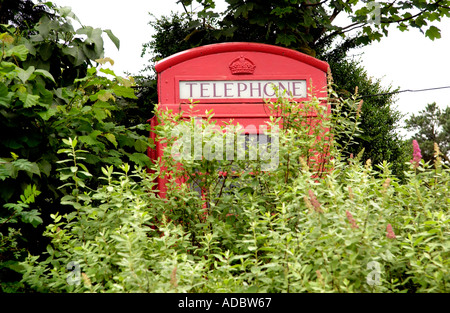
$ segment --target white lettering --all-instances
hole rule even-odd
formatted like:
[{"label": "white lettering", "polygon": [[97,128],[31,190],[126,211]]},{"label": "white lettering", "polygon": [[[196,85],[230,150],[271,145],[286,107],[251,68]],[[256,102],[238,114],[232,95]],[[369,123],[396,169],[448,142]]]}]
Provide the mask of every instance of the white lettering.
[{"label": "white lettering", "polygon": [[212,300],[205,300],[197,299],[195,300],[189,299],[186,296],[184,300],[179,300],[178,307],[181,308],[206,308],[207,312],[210,308],[212,303]]}]

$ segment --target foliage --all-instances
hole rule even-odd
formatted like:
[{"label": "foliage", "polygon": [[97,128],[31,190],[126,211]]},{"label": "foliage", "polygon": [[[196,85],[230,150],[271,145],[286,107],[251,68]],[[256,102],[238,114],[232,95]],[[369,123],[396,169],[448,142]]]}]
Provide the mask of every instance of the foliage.
[{"label": "foliage", "polygon": [[436,150],[434,144],[436,143],[439,147],[440,155],[444,160],[445,162],[450,163],[449,155],[450,149],[450,107],[448,107],[444,110],[441,110],[434,102],[427,105],[425,109],[421,111],[416,115],[412,114],[409,118],[405,120],[406,125],[406,129],[413,132],[413,136],[418,142],[422,149],[422,153],[424,160],[431,161],[435,159]]},{"label": "foliage", "polygon": [[[66,148],[59,152],[69,155],[62,169],[74,188],[62,201],[77,209],[70,214],[54,214],[52,223],[47,226],[46,233],[51,239],[44,259],[30,255],[23,264],[23,283],[40,292],[444,292],[448,292],[449,278],[449,195],[450,171],[437,163],[434,169],[422,161],[417,168],[410,164],[406,184],[401,184],[392,174],[388,162],[381,164],[381,175],[376,174],[369,160],[364,165],[356,158],[342,162],[337,148],[331,147],[330,168],[322,178],[317,178],[319,168],[290,148],[311,144],[308,125],[283,114],[298,107],[281,98],[275,103],[267,103],[274,114],[268,126],[276,127],[280,118],[284,121],[279,133],[279,166],[271,171],[261,171],[262,159],[233,162],[208,158],[181,158],[175,162],[172,148],[180,136],[173,137],[175,124],[195,128],[196,119],[181,121],[178,114],[160,112],[161,126],[155,130],[160,138],[166,138],[166,153],[161,161],[165,165],[155,164],[150,172],[123,163],[118,171],[112,166],[102,167],[104,185],[94,190],[80,188],[80,183],[86,175],[76,140],[65,140]],[[209,145],[214,136],[222,136],[207,117],[201,124],[203,132],[202,148]],[[337,135],[353,134],[357,121],[338,128],[339,121],[324,119],[320,121],[335,130]],[[166,197],[159,197],[154,183],[159,175],[170,175]],[[304,104],[303,109],[319,109],[314,102]],[[230,170],[224,177],[218,174],[218,168]],[[357,110],[357,102],[349,101],[353,111]],[[204,193],[200,197],[196,183]]]},{"label": "foliage", "polygon": [[[289,0],[273,0],[269,1],[257,0],[226,0],[228,7],[224,12],[217,13],[213,11],[215,4],[214,0],[209,1],[197,0],[202,8],[195,14],[187,11],[186,6],[192,6],[193,0],[180,0],[186,11],[193,33],[203,32],[211,34],[218,39],[234,38],[235,41],[252,41],[269,43],[285,46],[314,56],[338,37],[346,41],[356,40],[357,45],[365,45],[388,35],[389,26],[393,24],[402,31],[417,28],[427,37],[433,40],[440,37],[440,30],[428,22],[438,21],[442,18],[450,16],[449,6],[450,2],[441,0],[430,3],[419,0],[395,2],[349,1],[333,0],[329,1]],[[342,17],[348,19],[343,23],[338,19]]]},{"label": "foliage", "polygon": [[[152,19],[149,23],[154,30],[154,34],[151,41],[143,44],[142,56],[149,52],[152,53],[150,64],[152,64],[164,58],[176,53],[193,47],[191,43],[186,39],[193,29],[189,25],[189,20],[178,14],[173,12],[168,16],[162,16],[158,19],[152,15]],[[205,36],[205,34],[195,34],[196,37],[200,38],[196,41],[196,45],[208,44],[218,42],[211,36]],[[152,70],[149,66],[144,70]],[[193,37],[194,35],[189,36]]]},{"label": "foliage", "polygon": [[[2,25],[0,37],[0,205],[0,218],[6,219],[18,209],[11,207],[30,186],[34,186],[40,193],[33,204],[34,210],[38,212],[45,224],[50,218],[51,213],[72,210],[70,206],[60,205],[60,199],[72,190],[59,184],[59,178],[65,179],[58,171],[58,150],[63,147],[62,139],[77,136],[84,150],[85,164],[92,176],[80,182],[93,188],[102,183],[98,180],[102,166],[113,164],[117,166],[125,162],[145,166],[149,162],[146,152],[149,145],[148,134],[148,125],[144,124],[146,117],[135,113],[137,106],[136,102],[127,102],[126,99],[137,100],[133,90],[134,80],[118,76],[104,64],[115,62],[104,56],[102,33],[106,33],[119,48],[119,41],[110,31],[86,26],[74,30],[71,21],[76,18],[68,8],[58,8],[51,6],[52,16],[44,15],[31,30],[24,30],[11,26]],[[46,239],[41,236],[42,230],[35,222],[21,221],[12,225],[13,220],[9,220],[0,230],[2,236],[7,234],[8,228],[13,227],[21,236],[16,238],[20,248],[37,253],[47,245]],[[0,259],[8,260],[8,254],[2,252]]]},{"label": "foliage", "polygon": [[43,15],[47,15],[50,13],[46,6],[41,4],[36,5],[32,0],[0,0],[0,24],[11,24],[18,27],[28,29],[32,25],[36,24]]},{"label": "foliage", "polygon": [[380,164],[384,161],[389,162],[392,166],[392,170],[395,175],[400,178],[404,178],[403,173],[407,168],[404,162],[408,161],[409,146],[400,137],[397,132],[400,121],[403,116],[394,106],[393,91],[390,87],[385,89],[381,84],[380,80],[369,77],[365,70],[357,60],[350,60],[331,54],[326,58],[333,70],[333,79],[337,87],[336,92],[343,98],[347,97],[356,90],[358,94],[358,99],[362,99],[360,125],[361,133],[349,147],[348,152],[355,155],[363,151],[363,160],[371,159],[373,164]]},{"label": "foliage", "polygon": [[[19,289],[21,276],[18,273],[20,269],[17,263],[25,258],[28,253],[19,242],[19,238],[22,236],[20,228],[14,226],[20,223],[25,224],[31,224],[34,228],[43,222],[40,216],[40,212],[35,209],[30,209],[34,202],[36,197],[40,194],[35,185],[28,185],[21,196],[17,203],[9,203],[3,206],[7,214],[5,217],[0,217],[0,260],[1,286],[3,292],[13,292]],[[21,170],[27,170],[31,163],[26,160],[21,159],[17,159],[12,162],[11,166]]]}]

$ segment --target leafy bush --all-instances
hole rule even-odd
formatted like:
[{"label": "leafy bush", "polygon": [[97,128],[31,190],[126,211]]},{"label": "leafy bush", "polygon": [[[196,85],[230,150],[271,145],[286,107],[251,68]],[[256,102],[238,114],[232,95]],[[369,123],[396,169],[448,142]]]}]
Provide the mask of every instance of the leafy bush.
[{"label": "leafy bush", "polygon": [[[280,118],[286,118],[279,132],[279,165],[271,171],[261,171],[262,159],[228,161],[204,158],[180,158],[175,162],[172,153],[180,134],[173,138],[175,125],[196,128],[196,119],[181,120],[180,115],[159,111],[160,125],[155,131],[161,140],[165,139],[167,154],[148,171],[122,163],[117,170],[112,166],[102,167],[102,178],[105,183],[92,191],[79,184],[89,176],[84,165],[83,150],[77,150],[78,139],[65,140],[66,148],[60,151],[70,157],[62,161],[67,167],[62,169],[72,191],[62,199],[64,204],[71,205],[77,210],[67,214],[54,214],[45,234],[51,239],[45,258],[30,255],[23,264],[23,283],[39,292],[385,292],[449,292],[449,169],[442,167],[439,159],[432,165],[419,160],[417,150],[406,174],[407,180],[403,185],[391,172],[390,165],[385,161],[376,172],[369,160],[363,165],[357,157],[345,162],[341,161],[338,147],[329,146],[328,168],[321,167],[305,156],[317,137],[302,120],[302,114],[292,115],[284,114],[299,107],[280,97],[278,103],[267,103],[273,112],[279,112],[268,125],[275,128]],[[357,119],[343,128],[341,121],[322,119],[323,127],[337,130],[336,135],[353,134]],[[202,122],[203,138],[202,147],[208,146],[214,136],[224,136],[221,132],[213,131],[214,126],[210,117]],[[169,178],[165,197],[159,197],[155,179],[161,175]],[[316,100],[303,105],[303,110],[320,109]],[[348,100],[355,113],[358,104]]]},{"label": "leafy bush", "polygon": [[[49,215],[58,212],[70,212],[74,208],[60,203],[63,196],[73,191],[68,185],[60,185],[60,179],[66,179],[58,170],[58,150],[64,148],[62,138],[77,137],[84,151],[85,165],[91,174],[79,183],[93,188],[102,183],[98,181],[102,166],[113,164],[118,166],[124,162],[143,166],[148,165],[147,149],[149,145],[147,117],[135,118],[136,103],[125,99],[135,100],[133,79],[118,76],[104,64],[113,62],[110,58],[104,57],[102,33],[106,33],[119,48],[119,40],[109,31],[83,26],[75,31],[70,21],[77,19],[68,8],[50,7],[51,13],[44,15],[36,25],[30,25],[30,29],[20,29],[12,26],[0,25],[0,146],[0,232],[4,246],[14,245],[19,252],[39,254],[48,244],[47,239],[41,235],[44,227],[51,220]],[[0,252],[0,281],[6,281],[6,268],[17,269],[17,261],[23,259],[23,255],[9,253],[3,246]],[[40,195],[26,208],[19,210],[21,196],[31,187]]]}]

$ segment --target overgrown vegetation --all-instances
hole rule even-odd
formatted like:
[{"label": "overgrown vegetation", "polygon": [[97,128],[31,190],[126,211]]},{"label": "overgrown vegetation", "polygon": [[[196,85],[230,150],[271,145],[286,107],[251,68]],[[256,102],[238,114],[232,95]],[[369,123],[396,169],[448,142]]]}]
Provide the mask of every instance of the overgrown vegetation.
[{"label": "overgrown vegetation", "polygon": [[[100,168],[112,164],[117,166],[125,162],[144,166],[149,163],[146,153],[148,145],[148,125],[140,119],[132,119],[136,105],[132,79],[116,76],[113,71],[105,67],[105,63],[114,63],[111,59],[104,57],[102,30],[84,26],[76,30],[72,27],[72,21],[77,19],[69,9],[49,7],[52,14],[43,16],[31,29],[23,29],[5,25],[0,26],[0,207],[0,234],[10,239],[3,241],[0,254],[0,279],[3,285],[10,280],[14,281],[18,278],[10,269],[15,269],[16,263],[24,257],[28,251],[36,253],[45,249],[47,242],[42,236],[43,226],[49,222],[51,213],[71,211],[73,208],[60,204],[61,197],[72,191],[58,180],[65,177],[58,174],[59,149],[63,147],[62,139],[77,136],[84,153],[86,170],[92,174],[81,182],[94,188],[99,184]],[[39,197],[28,198],[30,188],[39,193]],[[104,32],[119,46],[118,39],[109,31]],[[18,235],[11,242],[12,234]]]},{"label": "overgrown vegetation", "polygon": [[[422,162],[417,149],[406,173],[407,182],[403,184],[393,175],[387,162],[379,165],[382,175],[377,175],[370,161],[362,164],[357,157],[347,162],[341,161],[339,147],[330,147],[330,169],[320,178],[321,169],[302,157],[316,139],[300,119],[285,120],[279,134],[280,164],[274,171],[260,171],[262,159],[251,161],[224,161],[184,158],[174,161],[172,149],[177,138],[171,136],[175,124],[196,127],[196,120],[181,121],[178,115],[159,113],[163,125],[156,130],[158,137],[168,139],[162,167],[155,163],[151,172],[125,164],[116,169],[112,166],[102,168],[104,185],[94,190],[79,188],[85,170],[76,139],[63,140],[68,148],[59,151],[69,156],[64,162],[73,191],[62,200],[77,209],[69,214],[55,214],[45,233],[52,240],[43,256],[30,256],[21,265],[24,271],[23,282],[39,292],[336,292],[449,292],[449,168],[443,168],[438,157],[433,164]],[[351,139],[356,123],[357,102],[347,101],[355,118],[342,127],[335,128],[336,134]],[[211,132],[212,123],[207,118],[203,123],[203,147],[209,144],[214,136],[225,136],[222,132]],[[160,198],[154,184],[158,175],[170,175],[165,198]],[[280,98],[278,102],[269,105],[285,113],[299,105]],[[307,102],[302,109],[320,109],[314,102]],[[323,121],[325,127],[337,125],[338,121]],[[278,118],[273,118],[269,126],[278,125]],[[306,148],[299,152],[293,146]],[[223,172],[235,174],[225,176]]]},{"label": "overgrown vegetation", "polygon": [[[164,158],[152,164],[144,154],[150,146],[144,111],[147,100],[136,99],[133,79],[120,77],[104,65],[114,62],[103,55],[102,30],[83,26],[76,31],[70,22],[77,18],[66,8],[60,9],[50,6],[38,24],[25,29],[2,25],[0,37],[0,131],[0,205],[0,287],[3,292],[440,292],[449,292],[449,239],[450,174],[436,143],[430,161],[424,162],[418,142],[401,169],[405,169],[401,181],[390,162],[373,162],[354,152],[354,143],[368,135],[362,131],[364,104],[356,95],[335,92],[330,80],[328,94],[333,114],[327,115],[318,98],[299,104],[281,95],[274,103],[265,103],[272,116],[267,128],[269,132],[280,126],[276,141],[270,140],[268,151],[277,153],[276,158],[250,160],[206,158],[173,158],[179,137],[174,130],[178,126],[195,133],[200,128],[198,119],[181,120],[180,115],[156,109],[160,124],[154,131],[158,139],[166,144]],[[201,122],[202,150],[217,155],[220,146],[210,144],[225,142],[223,128],[220,132],[210,116]],[[169,178],[165,195],[161,198],[156,181],[160,175]],[[119,47],[118,39],[107,29],[105,33]],[[275,167],[264,171],[267,161],[274,161]],[[254,153],[250,144],[247,154]],[[320,133],[323,141],[316,141]]]}]

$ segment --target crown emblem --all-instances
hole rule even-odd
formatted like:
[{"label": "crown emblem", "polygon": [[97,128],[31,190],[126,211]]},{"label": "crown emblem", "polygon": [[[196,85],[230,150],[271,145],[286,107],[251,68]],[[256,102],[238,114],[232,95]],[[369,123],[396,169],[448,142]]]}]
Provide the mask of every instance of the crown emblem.
[{"label": "crown emblem", "polygon": [[254,71],[256,67],[252,61],[247,58],[240,56],[231,62],[229,66],[230,70],[233,75],[248,74],[253,74]]}]

